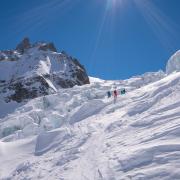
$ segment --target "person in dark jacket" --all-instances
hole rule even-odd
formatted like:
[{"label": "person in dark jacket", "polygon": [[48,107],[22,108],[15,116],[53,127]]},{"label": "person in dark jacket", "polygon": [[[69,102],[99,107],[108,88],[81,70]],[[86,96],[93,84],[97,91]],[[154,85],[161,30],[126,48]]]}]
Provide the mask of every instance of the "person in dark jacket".
[{"label": "person in dark jacket", "polygon": [[111,96],[111,92],[109,90],[107,93],[108,98],[112,97]]},{"label": "person in dark jacket", "polygon": [[126,94],[126,90],[125,87],[122,91],[121,89],[121,95],[122,95]]}]

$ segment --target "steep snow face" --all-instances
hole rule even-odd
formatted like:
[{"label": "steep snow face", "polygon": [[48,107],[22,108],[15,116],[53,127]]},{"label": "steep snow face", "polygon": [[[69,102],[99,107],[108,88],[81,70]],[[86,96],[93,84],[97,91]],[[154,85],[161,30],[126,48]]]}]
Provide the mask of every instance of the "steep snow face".
[{"label": "steep snow face", "polygon": [[180,71],[180,50],[176,52],[169,60],[167,64],[166,71],[167,74],[169,74],[175,71],[178,71],[176,72]]},{"label": "steep snow face", "polygon": [[63,78],[64,78],[75,81],[75,77],[73,77],[73,73],[75,74],[77,68],[82,70],[83,71],[85,70],[80,67],[77,67],[75,63],[71,57],[67,55],[60,53],[59,53],[48,51],[39,50],[39,48],[38,47],[34,47],[29,49],[28,49],[25,54],[23,54],[19,60],[16,63],[13,69],[13,77],[8,77],[11,79],[15,79],[23,77],[27,78],[37,76],[45,76],[58,75],[58,77]]},{"label": "steep snow face", "polygon": [[[66,54],[62,53],[53,52],[49,50],[45,51],[40,49],[39,44],[37,46],[29,48],[21,55],[19,55],[18,60],[14,61],[6,61],[6,57],[4,60],[0,61],[0,66],[2,74],[0,77],[1,82],[2,81],[11,81],[15,80],[19,78],[27,78],[40,75],[43,76],[57,75],[62,78],[66,78],[67,79],[75,81],[79,79],[74,75],[76,75],[76,71],[80,70],[83,72],[85,71],[83,67],[74,59]],[[87,83],[88,81],[88,76],[87,78]],[[80,84],[80,79],[79,82]]]},{"label": "steep snow face", "polygon": [[[0,173],[0,179],[60,179],[71,180],[76,179],[81,180],[92,179],[96,180],[103,179],[126,180],[130,179],[141,180],[151,179],[176,180],[180,179],[180,118],[180,73],[174,73],[152,83],[134,88],[141,82],[134,78],[124,81],[107,81],[91,78],[91,85],[77,86],[70,89],[60,89],[57,93],[32,100],[22,107],[17,109],[16,112],[0,120],[0,157]],[[124,95],[119,95],[116,104],[113,103],[113,98],[107,99],[106,92],[115,86],[119,92],[125,86],[128,92]]]},{"label": "steep snow face", "polygon": [[21,56],[21,54],[20,53],[16,51],[12,51],[8,50],[9,51],[0,51],[0,73],[1,71],[0,78],[0,82],[6,81],[7,80],[11,78],[9,77],[12,77],[14,70],[15,65],[17,62],[17,61]]}]

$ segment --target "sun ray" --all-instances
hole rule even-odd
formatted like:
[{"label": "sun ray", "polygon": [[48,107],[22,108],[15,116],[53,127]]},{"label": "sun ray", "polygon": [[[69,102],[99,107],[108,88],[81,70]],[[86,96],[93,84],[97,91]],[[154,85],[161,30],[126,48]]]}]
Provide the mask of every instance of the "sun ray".
[{"label": "sun ray", "polygon": [[94,67],[95,69],[96,62],[94,61],[96,53],[97,53],[98,47],[100,43],[102,34],[103,34],[104,29],[108,30],[106,29],[108,28],[112,29],[115,27],[111,24],[108,24],[108,27],[106,27],[106,23],[109,19],[110,20],[109,23],[111,22],[112,23],[115,17],[114,17],[116,13],[119,9],[120,8],[122,7],[123,3],[124,0],[105,0],[105,2],[104,11],[101,19],[101,23],[100,23],[96,37],[96,40],[94,44],[95,44],[93,49],[92,52],[90,59],[90,61],[89,66],[91,71]]},{"label": "sun ray", "polygon": [[16,29],[13,33],[15,34],[19,34],[23,32],[28,32],[26,33],[33,31],[38,28],[42,30],[43,28],[46,29],[47,25],[46,26],[46,22],[51,21],[53,21],[57,15],[59,16],[71,9],[74,5],[80,1],[81,0],[73,0],[75,1],[69,0],[57,0],[49,1],[45,0],[45,2],[31,9],[30,10],[20,14],[17,16],[15,18],[13,26],[16,27],[22,27],[20,28],[13,28]]},{"label": "sun ray", "polygon": [[179,29],[176,24],[172,22],[172,20],[167,17],[163,12],[159,10],[157,6],[154,5],[152,1],[146,0],[135,0],[132,2],[134,2],[136,6],[143,16],[147,23],[154,33],[164,47],[168,50],[174,49],[176,40],[177,40],[178,34],[178,30],[176,29]]}]

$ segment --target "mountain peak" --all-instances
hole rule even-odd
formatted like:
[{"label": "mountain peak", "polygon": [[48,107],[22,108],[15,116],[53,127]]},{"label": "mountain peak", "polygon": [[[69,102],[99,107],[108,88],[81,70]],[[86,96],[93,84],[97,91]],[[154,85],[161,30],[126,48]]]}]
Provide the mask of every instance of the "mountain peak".
[{"label": "mountain peak", "polygon": [[30,48],[31,46],[31,45],[30,41],[28,37],[26,37],[17,45],[16,50],[20,52],[20,53],[24,53],[25,50]]},{"label": "mountain peak", "polygon": [[36,47],[40,50],[46,51],[49,50],[55,52],[57,52],[57,50],[54,44],[55,43],[49,42],[44,42],[40,41],[33,44],[30,43],[30,39],[27,37],[26,37],[17,45],[16,50],[22,54],[26,51],[24,50],[26,50],[32,47]]},{"label": "mountain peak", "polygon": [[89,84],[89,79],[85,69],[76,59],[72,57],[65,53],[57,53],[57,50],[53,43],[43,42],[41,41],[31,44],[29,38],[25,38],[17,45],[16,50],[0,52],[0,70],[2,75],[0,77],[0,102],[3,101],[10,104],[12,100],[13,101],[19,103],[24,102],[37,97],[42,96],[56,92],[59,88],[69,88],[78,85]]}]

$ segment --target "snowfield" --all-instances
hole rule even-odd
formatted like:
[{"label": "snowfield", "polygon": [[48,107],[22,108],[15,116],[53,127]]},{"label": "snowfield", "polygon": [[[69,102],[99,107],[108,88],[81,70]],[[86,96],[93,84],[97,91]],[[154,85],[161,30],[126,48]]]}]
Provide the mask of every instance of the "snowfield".
[{"label": "snowfield", "polygon": [[[34,99],[22,106],[17,108],[14,113],[8,115],[0,120],[0,179],[5,180],[34,180],[38,179],[49,180],[117,180],[180,180],[180,76],[180,72],[176,72],[168,75],[159,72],[155,74],[147,74],[142,77],[135,77],[125,81],[106,81],[94,78],[90,78],[92,84],[66,89],[60,89],[54,94]],[[116,105],[113,102],[113,98],[107,99],[106,94],[107,90],[112,90],[115,86],[119,90],[125,87],[128,92],[124,95],[119,95]]]}]

